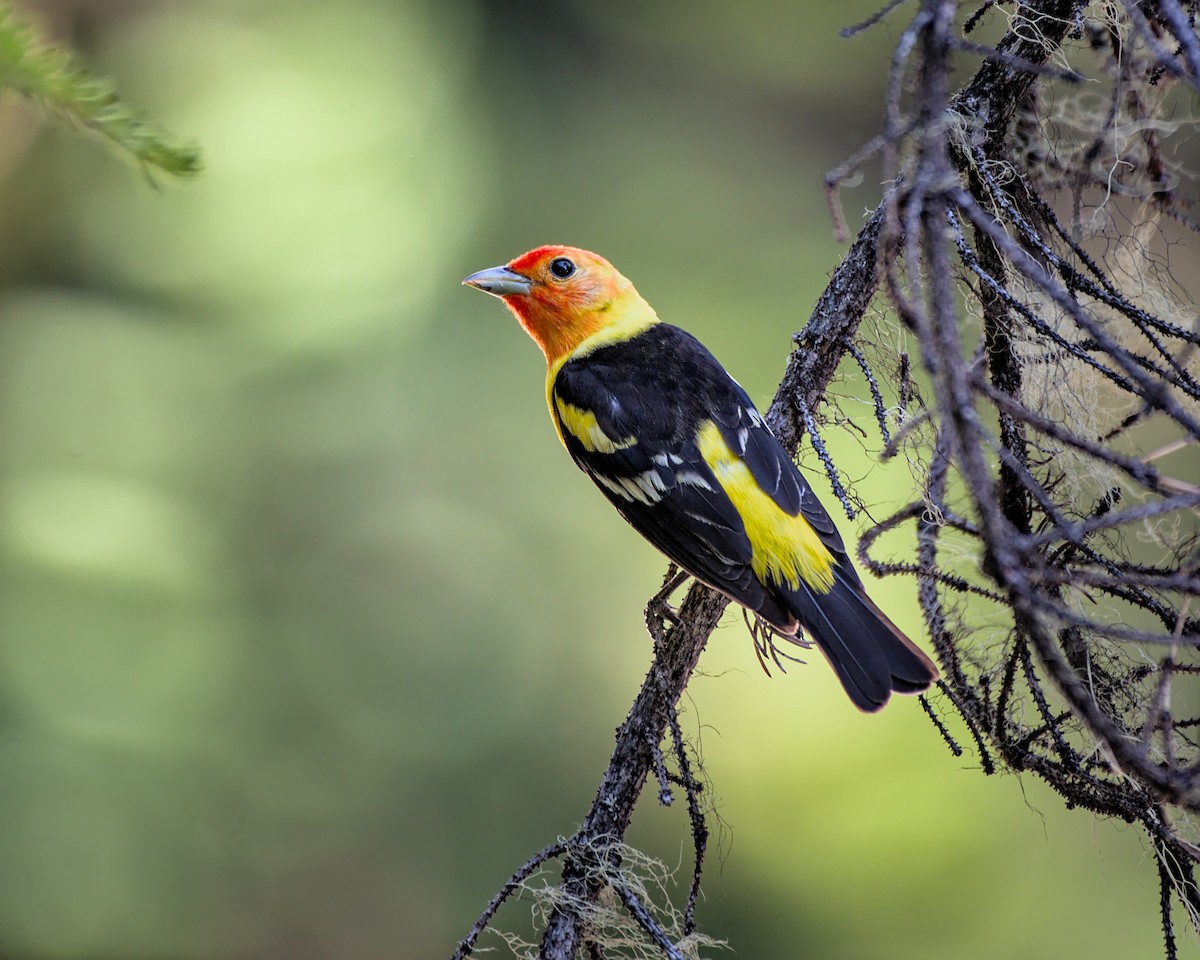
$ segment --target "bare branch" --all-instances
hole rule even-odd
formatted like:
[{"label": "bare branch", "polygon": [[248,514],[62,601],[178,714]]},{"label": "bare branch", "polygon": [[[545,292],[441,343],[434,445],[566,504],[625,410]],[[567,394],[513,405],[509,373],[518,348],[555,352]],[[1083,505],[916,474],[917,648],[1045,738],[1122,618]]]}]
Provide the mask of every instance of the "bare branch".
[{"label": "bare branch", "polygon": [[[1163,88],[1200,90],[1196,0],[1090,5],[1074,0],[1038,0],[1009,6],[986,0],[961,24],[956,0],[920,0],[891,57],[882,132],[825,179],[835,225],[841,223],[838,192],[869,157],[881,156],[887,186],[799,333],[766,421],[791,453],[806,433],[849,517],[856,502],[821,441],[819,415],[826,387],[847,354],[864,375],[887,456],[905,455],[921,492],[863,534],[858,556],[876,574],[912,578],[944,680],[922,705],[954,755],[963,753],[947,714],[963,719],[985,774],[1004,766],[1042,778],[1068,805],[1140,825],[1157,862],[1165,956],[1175,957],[1174,902],[1200,928],[1200,898],[1194,876],[1200,840],[1200,706],[1175,694],[1177,679],[1200,673],[1200,488],[1166,458],[1191,456],[1200,440],[1200,321],[1186,277],[1169,273],[1171,250],[1194,227],[1175,135],[1192,135]],[[587,907],[611,887],[653,950],[680,958],[693,931],[707,841],[699,781],[675,709],[727,599],[694,584],[676,612],[666,602],[680,581],[673,570],[646,610],[656,654],[578,833],[534,858],[564,857],[562,883],[540,947],[543,959],[572,960],[589,939]],[[620,851],[638,796],[653,773],[664,805],[676,783],[686,790],[695,861],[681,928],[664,922],[629,881]],[[897,385],[874,373],[889,368],[856,339],[863,316],[880,301],[897,317],[905,338]],[[1004,6],[1010,28],[993,49],[963,40],[985,12]],[[495,898],[454,956],[465,957],[504,899],[530,874],[525,865]],[[916,560],[880,561],[869,555],[883,534],[915,542]],[[955,58],[983,58],[966,86],[952,92]],[[1084,108],[1079,78],[1106,85],[1099,107]],[[893,0],[850,33],[865,30],[902,5]],[[773,637],[765,636],[759,653],[781,665]]]}]

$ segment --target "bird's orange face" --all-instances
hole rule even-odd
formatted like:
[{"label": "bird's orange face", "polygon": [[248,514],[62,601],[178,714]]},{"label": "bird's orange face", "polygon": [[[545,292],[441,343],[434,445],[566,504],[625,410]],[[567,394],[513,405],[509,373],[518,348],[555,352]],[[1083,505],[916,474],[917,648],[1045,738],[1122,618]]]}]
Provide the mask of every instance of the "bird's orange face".
[{"label": "bird's orange face", "polygon": [[579,248],[554,245],[536,248],[500,267],[479,271],[462,282],[501,298],[541,349],[550,364],[568,354],[591,335],[611,325],[617,314],[642,301],[631,284],[603,257]]}]

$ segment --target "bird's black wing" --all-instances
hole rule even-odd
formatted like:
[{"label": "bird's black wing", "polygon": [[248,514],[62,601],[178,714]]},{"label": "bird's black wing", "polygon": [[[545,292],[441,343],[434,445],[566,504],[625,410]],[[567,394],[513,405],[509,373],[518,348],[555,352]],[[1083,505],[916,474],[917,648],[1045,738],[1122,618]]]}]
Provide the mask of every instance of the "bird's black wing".
[{"label": "bird's black wing", "polygon": [[746,396],[708,351],[686,332],[662,323],[631,339],[605,346],[563,364],[552,385],[550,400],[564,443],[573,458],[634,528],[685,570],[781,627],[794,627],[795,617],[780,606],[771,588],[761,583],[751,568],[751,545],[741,516],[701,455],[697,445],[697,429],[708,420],[717,424],[731,449],[743,456],[764,491],[794,516],[806,499],[803,481]]}]

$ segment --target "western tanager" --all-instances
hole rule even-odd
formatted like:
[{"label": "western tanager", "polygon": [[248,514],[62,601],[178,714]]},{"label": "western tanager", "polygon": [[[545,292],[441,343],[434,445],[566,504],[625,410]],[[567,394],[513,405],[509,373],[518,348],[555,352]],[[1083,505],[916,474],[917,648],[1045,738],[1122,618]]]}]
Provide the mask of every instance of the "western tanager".
[{"label": "western tanager", "polygon": [[921,693],[939,676],[935,665],[868,598],[833,522],[744,391],[702,344],[682,329],[660,321],[632,284],[601,256],[578,248],[544,245],[501,266],[474,273],[462,282],[502,299],[548,360],[546,399],[558,436],[576,463],[636,530],[682,569],[747,608],[783,635],[806,631],[828,659],[853,703],[865,712],[882,708],[892,692]]}]

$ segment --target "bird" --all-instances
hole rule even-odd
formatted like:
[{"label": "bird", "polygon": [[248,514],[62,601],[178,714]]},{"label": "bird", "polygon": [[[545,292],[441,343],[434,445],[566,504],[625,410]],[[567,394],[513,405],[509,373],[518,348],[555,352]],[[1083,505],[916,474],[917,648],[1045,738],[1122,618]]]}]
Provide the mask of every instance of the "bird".
[{"label": "bird", "polygon": [[547,363],[546,402],[559,439],[576,464],[635,530],[685,572],[732,599],[786,638],[810,637],[828,660],[853,704],[865,713],[880,710],[894,693],[924,692],[940,675],[936,666],[869,598],[834,523],[745,391],[701,343],[682,328],[663,322],[630,281],[600,255],[576,247],[546,244],[499,266],[472,273],[461,283],[500,298],[544,354]]}]

